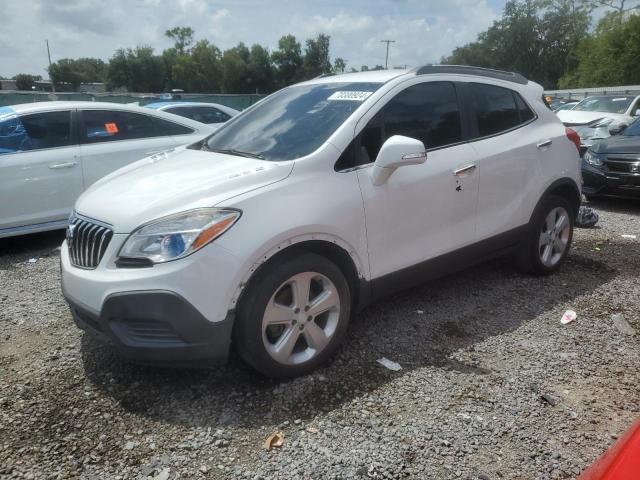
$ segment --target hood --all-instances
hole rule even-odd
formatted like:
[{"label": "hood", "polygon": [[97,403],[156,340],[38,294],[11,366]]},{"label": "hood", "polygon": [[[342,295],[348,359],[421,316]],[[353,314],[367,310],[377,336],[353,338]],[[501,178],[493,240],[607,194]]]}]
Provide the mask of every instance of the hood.
[{"label": "hood", "polygon": [[603,112],[580,111],[570,110],[562,110],[557,112],[557,115],[563,123],[567,126],[580,125],[589,123],[600,119],[609,118],[613,119],[615,123],[625,123],[629,124],[634,120],[633,117],[627,115]]},{"label": "hood", "polygon": [[79,214],[113,225],[116,233],[129,233],[142,224],[171,214],[201,207],[214,206],[232,197],[279,181],[287,177],[292,170],[294,162],[280,163],[210,152],[182,148],[175,151],[151,156],[115,172],[92,185],[77,201],[75,209]]},{"label": "hood", "polygon": [[600,141],[594,145],[593,144],[592,150],[599,154],[636,154],[640,160],[640,136],[635,136],[615,135],[617,136],[612,136]]}]

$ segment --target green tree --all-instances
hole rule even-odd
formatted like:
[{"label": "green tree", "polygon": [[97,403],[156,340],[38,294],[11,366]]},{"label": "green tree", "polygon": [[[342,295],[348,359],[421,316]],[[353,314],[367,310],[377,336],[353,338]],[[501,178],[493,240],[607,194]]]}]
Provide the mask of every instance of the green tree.
[{"label": "green tree", "polygon": [[565,88],[640,84],[640,31],[640,15],[630,15],[620,23],[618,14],[612,11],[600,21],[593,35],[583,40],[580,45],[577,53],[578,61],[577,67],[562,77],[560,81],[560,87]]},{"label": "green tree", "polygon": [[344,73],[344,72],[346,68],[346,64],[345,60],[339,57],[334,60],[333,71],[336,73]]},{"label": "green tree", "polygon": [[559,78],[576,64],[577,46],[587,36],[590,23],[592,6],[589,0],[509,0],[505,5],[502,17],[498,20],[486,31],[480,34],[477,41],[455,49],[451,56],[442,59],[442,63],[449,64],[470,65],[516,71],[548,88],[557,87]]},{"label": "green tree", "polygon": [[163,57],[153,54],[153,48],[146,46],[139,46],[134,49],[120,49],[115,52],[110,61],[107,71],[107,81],[109,89],[120,88],[125,88],[130,91],[135,92],[161,92],[164,88],[166,76]]},{"label": "green tree", "polygon": [[330,37],[324,34],[320,34],[314,39],[306,39],[305,51],[303,61],[303,71],[305,79],[313,78],[323,74],[330,73],[332,68],[329,55]]},{"label": "green tree", "polygon": [[49,74],[52,81],[55,85],[70,84],[75,91],[82,83],[105,82],[107,67],[105,62],[100,59],[92,58],[80,58],[78,59],[62,59],[52,64],[49,69]]},{"label": "green tree", "polygon": [[275,83],[274,69],[272,65],[270,55],[267,49],[257,44],[253,44],[250,51],[248,66],[247,70],[249,87],[251,93],[269,93],[273,91]]},{"label": "green tree", "polygon": [[174,47],[179,55],[184,55],[187,51],[189,47],[193,44],[194,30],[190,27],[175,27],[165,31],[165,36],[175,41]]},{"label": "green tree", "polygon": [[278,49],[271,53],[271,60],[275,67],[276,83],[278,87],[283,87],[292,84],[301,76],[301,72],[303,61],[300,44],[293,35],[287,35],[280,38],[278,45]]},{"label": "green tree", "polygon": [[247,93],[251,90],[248,80],[248,65],[245,59],[249,59],[250,53],[244,44],[239,44],[238,46],[227,50],[223,53],[221,60],[222,72],[222,93]]},{"label": "green tree", "polygon": [[31,90],[35,83],[37,81],[42,79],[41,75],[37,75],[23,74],[22,73],[15,76],[14,79],[16,82],[16,86],[17,90]]},{"label": "green tree", "polygon": [[[192,48],[190,54],[181,55],[177,55],[171,59],[171,84],[172,88],[179,88],[183,89],[187,92],[198,93],[220,93],[222,70],[220,59],[221,55],[220,51],[216,46],[211,44],[206,40],[201,40]],[[166,58],[166,50],[163,54],[163,58]]]}]

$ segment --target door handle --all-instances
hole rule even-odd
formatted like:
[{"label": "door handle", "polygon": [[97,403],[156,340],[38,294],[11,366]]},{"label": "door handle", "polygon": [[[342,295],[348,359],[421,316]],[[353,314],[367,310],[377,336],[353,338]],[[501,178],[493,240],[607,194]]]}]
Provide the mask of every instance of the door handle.
[{"label": "door handle", "polygon": [[469,164],[464,166],[463,166],[453,171],[453,175],[456,176],[461,177],[466,175],[470,173],[476,169],[478,165],[474,164]]},{"label": "door handle", "polygon": [[71,168],[77,165],[77,162],[67,162],[65,163],[55,164],[49,165],[49,169],[53,170],[58,169]]},{"label": "door handle", "polygon": [[546,140],[542,140],[537,144],[537,148],[540,149],[550,146],[552,144],[552,140],[548,139]]}]

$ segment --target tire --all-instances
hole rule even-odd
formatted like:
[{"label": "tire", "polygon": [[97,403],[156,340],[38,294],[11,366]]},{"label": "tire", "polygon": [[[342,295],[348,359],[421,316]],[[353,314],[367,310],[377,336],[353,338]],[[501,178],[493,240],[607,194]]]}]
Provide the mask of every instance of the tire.
[{"label": "tire", "polygon": [[571,245],[575,221],[575,214],[569,202],[563,197],[555,195],[548,195],[537,208],[532,217],[528,234],[516,258],[517,266],[524,272],[536,275],[548,275],[554,273],[562,264],[565,260]]},{"label": "tire", "polygon": [[351,312],[351,293],[345,276],[336,265],[324,257],[309,252],[301,254],[267,266],[255,275],[239,303],[234,331],[234,344],[241,358],[252,367],[268,377],[283,378],[306,374],[324,363],[336,350],[342,341],[346,332]]}]

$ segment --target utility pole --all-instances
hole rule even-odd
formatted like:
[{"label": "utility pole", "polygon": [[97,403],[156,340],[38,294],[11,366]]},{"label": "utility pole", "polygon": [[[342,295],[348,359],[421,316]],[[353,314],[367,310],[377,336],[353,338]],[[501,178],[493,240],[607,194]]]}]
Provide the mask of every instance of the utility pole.
[{"label": "utility pole", "polygon": [[[49,77],[51,77],[50,70],[52,64],[51,59],[49,44],[48,39],[46,39],[47,52],[48,56],[49,70],[48,68]],[[52,80],[50,78],[52,87],[52,92],[55,92],[55,86]]]},{"label": "utility pole", "polygon": [[386,52],[385,65],[385,69],[389,68],[388,67],[389,46],[390,43],[395,43],[395,40],[381,40],[381,43],[386,43]]}]

